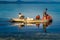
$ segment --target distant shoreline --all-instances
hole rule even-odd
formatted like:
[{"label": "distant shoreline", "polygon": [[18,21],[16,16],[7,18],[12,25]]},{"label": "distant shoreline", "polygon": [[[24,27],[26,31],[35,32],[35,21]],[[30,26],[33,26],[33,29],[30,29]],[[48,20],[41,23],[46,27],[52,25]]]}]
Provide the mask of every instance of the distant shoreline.
[{"label": "distant shoreline", "polygon": [[0,1],[0,4],[60,4],[60,2],[30,2],[18,1],[13,2],[5,1]]}]

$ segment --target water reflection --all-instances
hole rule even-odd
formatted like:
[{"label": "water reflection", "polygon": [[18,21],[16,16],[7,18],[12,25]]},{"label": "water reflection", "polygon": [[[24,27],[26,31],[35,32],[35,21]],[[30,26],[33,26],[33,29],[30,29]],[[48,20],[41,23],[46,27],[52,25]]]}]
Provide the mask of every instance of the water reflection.
[{"label": "water reflection", "polygon": [[[1,29],[2,29],[2,28],[0,29],[1,30],[0,32],[0,38],[1,40],[24,40],[24,39],[27,39],[28,40],[33,38],[35,40],[35,38],[37,38],[36,40],[40,40],[41,38],[46,39],[46,38],[58,38],[58,35],[55,34],[55,35],[54,34],[49,34],[49,33],[48,34],[42,33],[40,32],[40,29],[37,30],[37,31],[35,30],[35,31],[30,31],[30,30],[32,30],[31,28],[29,31],[28,29],[25,30],[25,29],[20,29],[20,28],[25,28],[26,26],[29,26],[34,28],[34,27],[40,28],[40,26],[42,24],[42,27],[43,27],[44,32],[47,32],[47,31],[46,29],[48,26],[51,25],[52,22],[45,22],[46,23],[26,24],[26,23],[11,23],[13,27],[9,27],[10,25],[9,26],[6,26],[6,28],[5,28],[5,25],[3,26],[4,28],[3,28],[3,31]],[[17,27],[14,26],[18,26],[18,29],[17,29]],[[5,23],[5,24],[9,24],[9,23]],[[26,30],[28,30],[27,32]],[[13,30],[15,30],[13,31]],[[16,30],[18,30],[16,31]],[[54,35],[52,36],[52,35]],[[33,29],[34,30],[34,29]],[[39,31],[38,31],[39,30]],[[2,32],[1,31],[2,31]],[[60,37],[59,38],[60,38]],[[28,39],[27,39],[28,38]]]},{"label": "water reflection", "polygon": [[48,26],[52,24],[52,21],[47,22],[43,23],[43,28],[44,32],[47,32],[46,29]]},{"label": "water reflection", "polygon": [[44,31],[45,32],[47,32],[46,28],[53,23],[51,22],[53,21],[48,21],[50,22],[46,22],[40,23],[32,24],[20,23],[12,23],[13,26],[17,26],[16,25],[20,28],[22,28],[26,26],[32,26],[37,25],[35,26],[39,28],[41,23]]},{"label": "water reflection", "polygon": [[13,26],[19,25],[17,26],[22,27],[26,24],[22,23],[12,23]]}]

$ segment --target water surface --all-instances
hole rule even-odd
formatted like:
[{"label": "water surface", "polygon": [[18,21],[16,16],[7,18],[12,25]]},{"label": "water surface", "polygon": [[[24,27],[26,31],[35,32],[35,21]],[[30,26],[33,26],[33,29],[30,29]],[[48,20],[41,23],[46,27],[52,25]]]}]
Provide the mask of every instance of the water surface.
[{"label": "water surface", "polygon": [[[3,40],[25,40],[23,39],[28,40],[32,40],[30,39],[38,40],[43,39],[56,40],[60,39],[60,33],[59,35],[60,31],[60,4],[0,4],[0,39]],[[47,9],[48,7],[48,12],[47,13],[51,15],[53,19],[53,20],[52,24],[47,26],[46,29],[46,33],[43,28],[43,24],[39,24],[41,25],[39,27],[34,24],[30,26],[29,25],[25,25],[22,27],[18,24],[16,25],[15,23],[7,22],[11,19],[9,18],[18,18],[18,13],[20,12],[24,14],[26,18],[27,17],[31,17],[35,18],[35,16],[39,14],[41,17],[42,18],[43,13],[46,7]]]}]

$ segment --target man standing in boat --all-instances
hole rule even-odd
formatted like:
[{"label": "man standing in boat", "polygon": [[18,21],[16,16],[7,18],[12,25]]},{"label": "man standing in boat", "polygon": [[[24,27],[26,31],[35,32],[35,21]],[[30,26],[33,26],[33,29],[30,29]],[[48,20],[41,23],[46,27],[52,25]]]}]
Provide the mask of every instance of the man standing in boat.
[{"label": "man standing in boat", "polygon": [[47,13],[47,7],[46,10],[43,14],[43,15],[42,21],[49,20],[47,21],[52,21],[52,17],[48,14]]},{"label": "man standing in boat", "polygon": [[24,19],[24,15],[20,13],[19,14],[19,19]]}]

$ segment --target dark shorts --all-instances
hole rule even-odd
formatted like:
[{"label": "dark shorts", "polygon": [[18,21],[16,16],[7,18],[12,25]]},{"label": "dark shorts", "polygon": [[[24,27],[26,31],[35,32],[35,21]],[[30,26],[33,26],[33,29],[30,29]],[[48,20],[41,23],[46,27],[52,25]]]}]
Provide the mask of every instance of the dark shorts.
[{"label": "dark shorts", "polygon": [[48,22],[52,22],[52,18],[51,20]]}]

